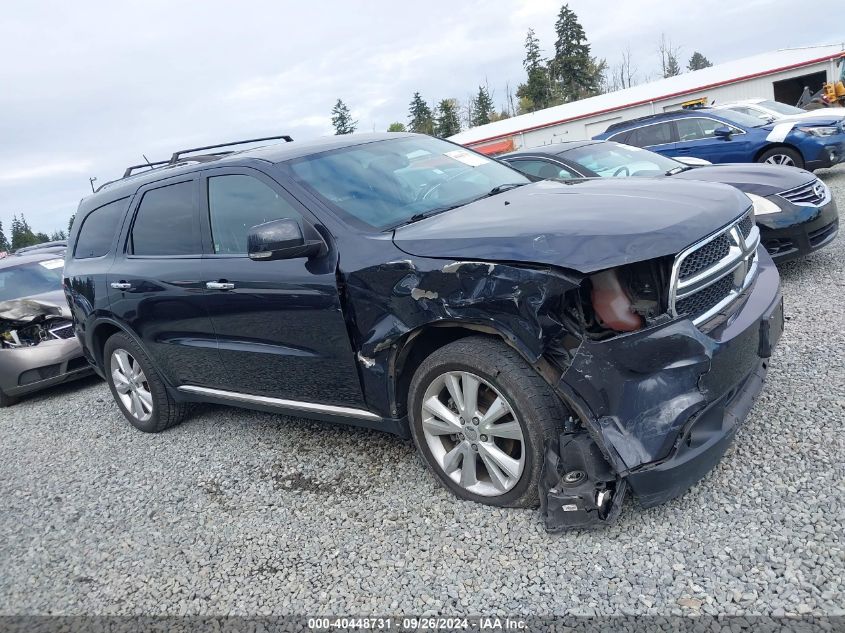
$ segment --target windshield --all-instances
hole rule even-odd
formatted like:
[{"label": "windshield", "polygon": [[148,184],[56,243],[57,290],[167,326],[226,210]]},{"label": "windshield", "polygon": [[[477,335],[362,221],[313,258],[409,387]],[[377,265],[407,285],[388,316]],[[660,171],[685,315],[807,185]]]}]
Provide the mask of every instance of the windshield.
[{"label": "windshield", "polygon": [[742,127],[758,127],[768,124],[764,121],[757,117],[727,109],[720,109],[716,111],[711,110],[709,111],[728,121]]},{"label": "windshield", "polygon": [[759,105],[765,108],[784,115],[804,114],[806,111],[796,107],[770,100],[766,100],[759,102]]},{"label": "windshield", "polygon": [[576,163],[603,177],[649,176],[662,175],[674,169],[681,170],[685,167],[682,163],[647,150],[614,142],[609,141],[586,145],[566,152],[561,155],[568,160]]},{"label": "windshield", "polygon": [[314,155],[293,161],[290,165],[295,178],[320,196],[354,223],[381,230],[399,225],[417,218],[461,205],[494,193],[497,187],[526,184],[531,181],[516,170],[471,151],[440,140],[428,137],[405,137],[368,143]]},{"label": "windshield", "polygon": [[43,261],[24,264],[7,268],[0,269],[0,301],[18,299],[61,289],[63,264],[63,259],[51,259]]}]

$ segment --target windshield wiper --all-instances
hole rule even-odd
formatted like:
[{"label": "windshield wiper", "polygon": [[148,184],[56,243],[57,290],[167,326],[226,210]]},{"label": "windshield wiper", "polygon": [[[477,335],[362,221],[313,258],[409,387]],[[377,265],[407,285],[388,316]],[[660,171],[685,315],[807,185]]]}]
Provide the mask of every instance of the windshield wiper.
[{"label": "windshield wiper", "polygon": [[414,214],[409,218],[397,224],[390,227],[391,230],[420,221],[427,218],[467,205],[487,197],[493,196],[498,194],[530,183],[526,182],[524,183],[506,183],[495,187],[485,194],[477,198],[455,204],[445,207],[439,208],[426,212]]},{"label": "windshield wiper", "polygon": [[495,187],[488,192],[487,196],[491,196],[528,184],[530,184],[526,182],[521,183],[506,183]]},{"label": "windshield wiper", "polygon": [[403,226],[408,225],[453,209],[464,205],[467,203],[459,203],[448,207],[435,209],[427,212],[418,213],[403,221],[390,227],[389,226],[389,231]]},{"label": "windshield wiper", "polygon": [[687,165],[680,165],[676,167],[669,170],[664,174],[667,176],[671,176],[688,170],[692,168],[691,166]]}]

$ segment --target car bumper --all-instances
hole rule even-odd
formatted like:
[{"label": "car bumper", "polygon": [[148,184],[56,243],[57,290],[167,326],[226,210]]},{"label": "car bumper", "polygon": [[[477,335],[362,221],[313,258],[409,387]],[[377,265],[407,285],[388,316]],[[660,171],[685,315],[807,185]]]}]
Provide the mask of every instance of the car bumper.
[{"label": "car bumper", "polygon": [[824,206],[814,207],[790,205],[792,209],[781,214],[758,217],[758,226],[761,232],[761,242],[776,263],[780,263],[798,258],[830,244],[837,237],[839,225],[838,210],[835,202],[832,198]]},{"label": "car bumper", "polygon": [[805,161],[805,169],[811,171],[822,168],[827,168],[832,167],[845,161],[845,142],[841,141],[842,135],[840,134],[837,139],[828,141],[823,143],[822,147],[814,158]]},{"label": "car bumper", "polygon": [[557,450],[547,447],[541,495],[546,526],[551,531],[599,525],[613,519],[621,507],[621,492],[630,489],[644,507],[660,504],[682,494],[718,463],[762,388],[769,357],[783,329],[783,310],[777,269],[766,253],[760,248],[759,275],[740,308],[712,331],[704,334],[685,318],[602,342],[584,343],[556,387],[587,425],[605,463],[591,465],[586,457],[577,467],[598,479],[598,489],[614,492],[610,502],[602,508],[593,486],[588,496],[584,487],[575,497],[560,483],[572,460],[571,443],[564,447],[566,433],[562,434]]},{"label": "car bumper", "polygon": [[83,355],[81,347],[76,337],[70,339],[45,341],[34,346],[0,350],[0,390],[11,396],[18,396],[33,392],[90,374],[92,369]]}]

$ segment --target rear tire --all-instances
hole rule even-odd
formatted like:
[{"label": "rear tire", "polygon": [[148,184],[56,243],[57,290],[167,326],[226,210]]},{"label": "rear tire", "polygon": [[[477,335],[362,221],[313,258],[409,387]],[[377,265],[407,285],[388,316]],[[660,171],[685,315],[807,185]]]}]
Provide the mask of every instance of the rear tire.
[{"label": "rear tire", "polygon": [[544,460],[544,443],[557,438],[566,409],[552,388],[517,352],[502,342],[491,338],[473,336],[456,341],[437,350],[422,362],[416,371],[410,385],[408,406],[412,435],[419,452],[429,468],[447,488],[460,498],[500,507],[535,507],[538,502],[538,485]]},{"label": "rear tire", "polygon": [[179,403],[171,398],[162,380],[147,355],[130,337],[123,333],[116,333],[107,340],[103,353],[104,371],[112,394],[122,413],[134,427],[144,432],[153,433],[160,432],[181,422],[189,411],[189,404]]},{"label": "rear tire", "polygon": [[759,156],[757,160],[758,163],[764,163],[776,165],[790,166],[804,169],[804,160],[800,153],[790,148],[784,147],[776,147],[766,151]]}]

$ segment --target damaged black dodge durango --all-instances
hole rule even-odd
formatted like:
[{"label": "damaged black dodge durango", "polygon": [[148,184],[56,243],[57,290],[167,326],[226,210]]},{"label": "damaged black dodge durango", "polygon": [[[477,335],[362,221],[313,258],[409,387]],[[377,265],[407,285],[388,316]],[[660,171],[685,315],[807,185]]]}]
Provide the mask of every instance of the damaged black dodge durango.
[{"label": "damaged black dodge durango", "polygon": [[122,413],[141,431],[159,432],[181,421],[194,401],[222,403],[365,426],[412,437],[429,469],[458,497],[499,506],[541,506],[548,530],[606,525],[617,517],[628,492],[648,507],[679,495],[717,464],[761,389],[769,357],[784,327],[778,273],[760,243],[750,199],[733,187],[699,182],[637,179],[534,183],[505,165],[445,141],[409,134],[333,137],[309,143],[283,143],[239,151],[217,147],[175,153],[172,159],[134,168],[80,203],[67,256],[65,290],[87,358],[107,381]]}]

